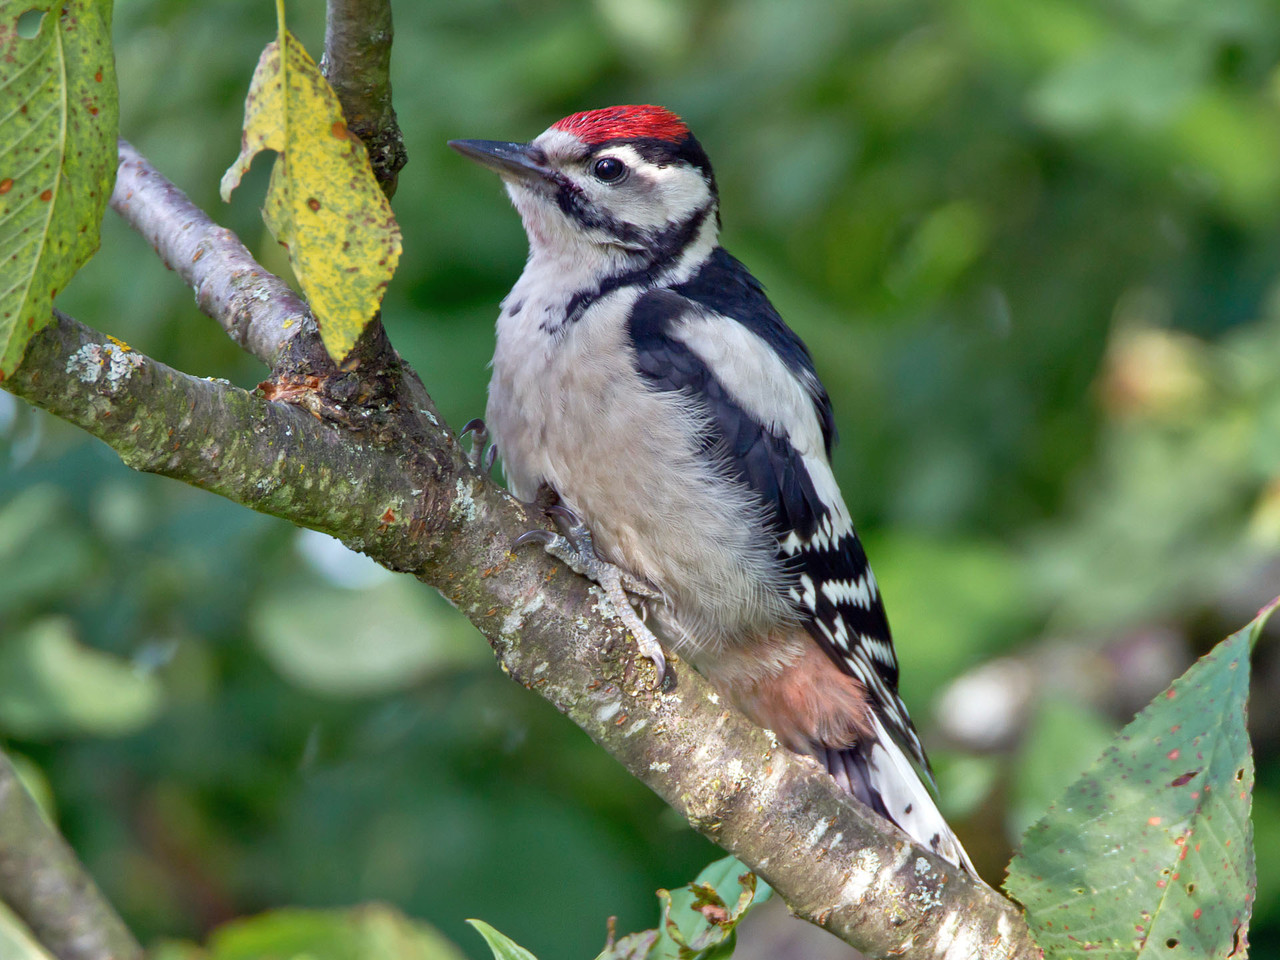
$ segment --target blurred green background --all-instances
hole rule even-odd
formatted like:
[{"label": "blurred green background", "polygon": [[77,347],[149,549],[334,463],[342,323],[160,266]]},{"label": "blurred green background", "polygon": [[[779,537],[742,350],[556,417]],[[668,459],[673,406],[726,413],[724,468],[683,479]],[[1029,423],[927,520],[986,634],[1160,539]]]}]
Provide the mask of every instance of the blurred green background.
[{"label": "blurred green background", "polygon": [[[1280,590],[1280,9],[1266,0],[792,0],[627,0],[417,3],[396,6],[395,98],[410,157],[394,201],[406,251],[385,302],[386,327],[454,426],[482,411],[496,305],[523,266],[524,236],[495,179],[443,147],[449,137],[527,139],[568,112],[620,102],[661,102],[685,116],[716,163],[727,246],[765,282],[781,312],[809,343],[837,408],[839,476],[885,592],[903,663],[904,695],[936,759],[944,804],[988,878],[997,883],[1016,837],[1150,695]],[[130,473],[107,448],[0,392],[0,738],[50,800],[62,828],[140,937],[200,937],[216,923],[278,905],[333,906],[382,899],[436,925],[475,958],[487,954],[462,919],[478,915],[546,958],[594,956],[611,913],[623,931],[655,925],[654,888],[688,881],[716,853],[541,700],[504,678],[472,628],[424,586],[380,571],[327,540],[171,482]],[[118,0],[115,19],[124,136],[277,271],[285,264],[257,214],[269,165],[260,159],[229,207],[216,199],[218,179],[237,154],[243,99],[257,56],[275,30],[269,1]],[[228,341],[142,242],[109,213],[101,252],[58,301],[63,310],[178,368],[252,387],[266,372]],[[1275,627],[1255,656],[1256,837],[1261,875],[1252,944],[1258,956],[1280,955],[1280,720],[1272,706],[1280,689]],[[322,49],[322,3],[291,3],[291,27],[315,55]]]}]

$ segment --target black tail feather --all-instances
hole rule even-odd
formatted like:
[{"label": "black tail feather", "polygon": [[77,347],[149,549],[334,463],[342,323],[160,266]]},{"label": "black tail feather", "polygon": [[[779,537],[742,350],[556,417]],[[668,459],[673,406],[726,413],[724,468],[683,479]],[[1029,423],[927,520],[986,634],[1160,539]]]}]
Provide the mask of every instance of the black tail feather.
[{"label": "black tail feather", "polygon": [[882,817],[893,821],[880,793],[873,784],[867,761],[856,745],[848,748],[818,747],[819,757],[841,788]]}]

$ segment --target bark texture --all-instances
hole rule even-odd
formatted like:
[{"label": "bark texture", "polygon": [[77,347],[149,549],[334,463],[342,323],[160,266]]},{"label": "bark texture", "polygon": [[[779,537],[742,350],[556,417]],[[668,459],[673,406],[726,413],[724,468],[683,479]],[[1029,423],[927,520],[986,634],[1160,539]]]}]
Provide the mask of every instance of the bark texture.
[{"label": "bark texture", "polygon": [[119,164],[110,206],[154,248],[161,260],[193,290],[198,308],[219,322],[235,342],[271,367],[311,314],[308,307],[283,281],[261,268],[233,232],[218,225],[190,201],[180,189],[157,172],[126,140],[119,140]]},{"label": "bark texture", "polygon": [[325,48],[320,67],[339,98],[350,130],[358,135],[365,144],[375,176],[387,197],[394,195],[399,171],[407,161],[407,155],[392,103],[390,60],[393,32],[390,0],[327,0]]}]

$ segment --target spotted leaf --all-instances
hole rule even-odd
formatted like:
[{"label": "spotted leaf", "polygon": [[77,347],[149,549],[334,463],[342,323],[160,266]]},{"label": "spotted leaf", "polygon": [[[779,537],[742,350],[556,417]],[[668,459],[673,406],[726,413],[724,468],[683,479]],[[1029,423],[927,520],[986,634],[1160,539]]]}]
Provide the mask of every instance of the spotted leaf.
[{"label": "spotted leaf", "polygon": [[117,101],[110,33],[110,0],[5,0],[0,3],[0,378],[15,370],[32,335],[52,319],[52,300],[99,245],[99,228],[114,181],[117,152]]},{"label": "spotted leaf", "polygon": [[241,152],[221,181],[222,198],[227,201],[255,156],[264,149],[277,153],[262,216],[277,241],[287,248],[292,270],[318,321],[322,341],[331,356],[341,361],[376,314],[401,252],[401,234],[387,200],[375,180],[363,144],[347,128],[337,97],[299,41],[285,28],[282,2],[277,3],[280,36],[263,51],[247,96]]},{"label": "spotted leaf", "polygon": [[1250,649],[1280,597],[1245,628],[1219,644],[1124,728],[1093,766],[1028,831],[1010,867],[1006,889],[1026,907],[1028,921],[1048,960],[1088,957],[1092,960],[1224,960],[1246,956],[1248,922],[1257,884],[1249,814],[1255,769],[1246,728]]}]

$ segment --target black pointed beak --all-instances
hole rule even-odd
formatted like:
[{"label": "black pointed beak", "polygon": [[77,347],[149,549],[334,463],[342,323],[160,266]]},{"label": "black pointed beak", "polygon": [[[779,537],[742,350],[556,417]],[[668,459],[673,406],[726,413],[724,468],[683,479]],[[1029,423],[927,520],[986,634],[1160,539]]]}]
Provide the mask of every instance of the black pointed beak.
[{"label": "black pointed beak", "polygon": [[461,154],[496,171],[505,178],[510,177],[526,180],[546,179],[551,177],[553,172],[541,162],[541,151],[536,151],[527,143],[475,140],[450,140],[448,145]]}]

